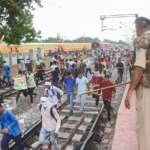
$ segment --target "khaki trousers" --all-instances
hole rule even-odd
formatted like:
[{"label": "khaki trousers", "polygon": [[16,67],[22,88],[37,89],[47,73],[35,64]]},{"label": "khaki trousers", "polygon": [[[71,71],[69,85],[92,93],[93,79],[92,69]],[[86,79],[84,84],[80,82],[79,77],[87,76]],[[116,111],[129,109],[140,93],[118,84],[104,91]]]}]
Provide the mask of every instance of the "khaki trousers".
[{"label": "khaki trousers", "polygon": [[137,105],[136,107],[137,113],[136,130],[138,142],[139,150],[150,150],[150,88],[146,88],[141,85],[139,85],[136,92],[137,100]]}]

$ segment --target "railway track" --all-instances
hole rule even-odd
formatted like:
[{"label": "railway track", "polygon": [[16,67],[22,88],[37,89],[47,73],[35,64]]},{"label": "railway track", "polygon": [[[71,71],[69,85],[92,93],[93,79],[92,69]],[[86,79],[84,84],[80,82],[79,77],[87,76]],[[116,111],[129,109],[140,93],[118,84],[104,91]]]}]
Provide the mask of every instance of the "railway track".
[{"label": "railway track", "polygon": [[[102,110],[97,117],[94,122],[93,125],[92,125],[90,130],[86,136],[86,137],[85,141],[81,144],[82,143],[77,143],[77,144],[74,150],[108,150],[108,145],[106,146],[103,145],[103,140],[105,140],[105,139],[109,134],[109,129],[112,128],[108,125],[107,124],[107,116],[105,112],[103,111],[103,107]],[[117,89],[116,98],[112,100],[112,105],[116,105],[116,102],[121,100],[118,99],[122,99],[123,93],[125,86],[121,87],[117,87]],[[111,111],[111,116],[113,119],[115,115],[116,117],[116,115],[113,111],[112,109]],[[113,124],[116,122],[111,123]],[[113,136],[111,139],[112,140]]]},{"label": "railway track", "polygon": [[[0,91],[4,98],[4,99],[15,95],[17,91],[14,89],[12,89],[6,86],[7,87],[4,87],[0,88]],[[49,69],[48,70],[47,69],[45,73],[47,74],[45,75],[50,75],[51,73],[50,69]],[[42,81],[40,81],[39,84],[42,84],[46,81],[44,80]]]},{"label": "railway track", "polygon": [[[39,114],[39,119],[35,122],[33,122],[32,126],[30,128],[26,129],[22,135],[22,140],[24,141],[26,149],[28,150],[30,147],[31,142],[35,141],[36,140],[37,140],[38,133],[41,127],[41,118]],[[65,102],[61,103],[58,108],[60,111],[61,111],[66,104],[66,100]],[[15,143],[11,143],[10,148],[10,150],[17,150]],[[64,120],[67,118],[61,118]]]},{"label": "railway track", "polygon": [[[82,141],[85,135],[84,135],[89,129],[98,115],[101,114],[103,106],[103,104],[101,101],[100,106],[101,107],[96,110],[95,105],[95,101],[91,100],[92,97],[90,96],[86,96],[86,102],[84,111],[84,115],[80,115],[79,108],[79,104],[77,103],[75,104],[74,109],[75,109],[73,115],[71,116],[68,115],[70,110],[69,111],[69,106],[66,101],[64,102],[58,107],[61,111],[61,115],[62,123],[58,138],[58,143],[61,150],[65,150],[65,149],[69,150],[73,149],[73,147],[74,143]],[[41,145],[40,145],[38,140],[39,132],[41,125],[41,120],[40,120],[31,127],[23,134],[22,138],[25,144],[25,148],[29,150],[29,149],[34,150],[38,150],[42,149]],[[14,144],[10,145],[10,149],[13,150],[17,149],[15,144],[13,143]]]},{"label": "railway track", "polygon": [[[70,113],[69,106],[66,101],[61,104],[58,108],[61,109],[61,114],[60,112],[62,123],[58,138],[58,142],[60,150],[84,150],[88,149],[89,145],[92,145],[96,138],[100,139],[97,141],[101,142],[102,137],[103,136],[96,132],[100,130],[105,130],[105,126],[98,124],[104,121],[103,118],[103,103],[101,100],[99,106],[100,106],[97,110],[95,107],[95,102],[92,97],[93,96],[87,95],[86,96],[86,101],[84,111],[84,115],[81,115],[79,111],[79,105],[75,100],[74,112],[72,116],[67,115]],[[42,148],[38,140],[39,133],[41,126],[41,120],[38,120],[37,122],[33,124],[33,126],[27,129],[23,134],[22,138],[25,144],[25,149],[30,150],[41,150]],[[10,149],[13,150],[17,149],[15,144],[14,143],[10,145]],[[116,80],[116,78],[115,74],[113,78],[115,78]],[[121,94],[123,93],[119,93],[117,94]]]},{"label": "railway track", "polygon": [[[107,119],[103,117],[103,103],[101,100],[99,109],[96,110],[95,106],[95,102],[92,98],[91,96],[86,96],[86,102],[85,106],[84,115],[82,116],[80,115],[79,110],[79,104],[76,104],[74,114],[71,116],[68,115],[70,110],[69,111],[69,106],[68,104],[67,106],[65,101],[60,107],[61,107],[61,115],[62,123],[61,128],[59,133],[58,142],[60,150],[91,150],[91,149],[88,148],[92,146],[95,141],[100,143],[103,136],[104,135],[98,132],[102,132],[105,130],[104,121],[105,123]],[[25,148],[28,150],[41,150],[42,148],[38,140],[39,132],[41,125],[41,121],[39,121],[39,122],[29,129],[25,133],[22,138],[24,140],[25,144]],[[17,146],[13,145],[10,149],[15,150]],[[117,93],[117,95],[121,95],[123,93]],[[92,150],[96,150],[97,149],[92,149]]]}]

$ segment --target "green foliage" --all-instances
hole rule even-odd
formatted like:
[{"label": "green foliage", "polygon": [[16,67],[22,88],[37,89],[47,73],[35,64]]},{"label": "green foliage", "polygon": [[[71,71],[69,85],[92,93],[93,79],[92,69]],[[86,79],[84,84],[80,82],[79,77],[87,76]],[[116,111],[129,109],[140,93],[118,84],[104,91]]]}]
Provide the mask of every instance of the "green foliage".
[{"label": "green foliage", "polygon": [[102,40],[107,43],[116,44],[123,45],[127,45],[129,44],[121,40],[117,41],[114,41],[107,39]]},{"label": "green foliage", "polygon": [[58,43],[56,42],[63,43],[88,43],[99,42],[101,41],[97,38],[85,37],[81,36],[83,37],[80,37],[76,39],[72,40],[67,40],[69,39],[65,40],[61,38],[58,42],[58,39],[57,38],[49,37],[48,39],[42,40],[42,42],[53,43]]},{"label": "green foliage", "polygon": [[42,42],[49,43],[57,43],[58,41],[58,39],[57,38],[49,37],[48,39],[42,40]]},{"label": "green foliage", "polygon": [[90,37],[82,37],[84,36],[81,37],[74,40],[75,43],[90,43],[95,42],[99,42],[101,41],[97,38],[94,38],[94,39]]},{"label": "green foliage", "polygon": [[0,0],[0,36],[4,35],[5,36],[4,41],[9,44],[20,44],[21,40],[23,42],[28,42],[33,41],[34,38],[40,34],[40,32],[36,32],[34,28],[33,27],[32,18],[33,20],[33,15],[31,14],[31,10],[34,10],[33,3],[37,3],[41,8],[41,0]]}]

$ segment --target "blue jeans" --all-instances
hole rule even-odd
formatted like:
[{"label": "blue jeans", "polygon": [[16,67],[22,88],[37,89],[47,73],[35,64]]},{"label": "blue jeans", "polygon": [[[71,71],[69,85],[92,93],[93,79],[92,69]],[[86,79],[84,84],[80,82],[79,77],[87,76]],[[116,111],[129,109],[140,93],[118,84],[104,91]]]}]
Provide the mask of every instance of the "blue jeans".
[{"label": "blue jeans", "polygon": [[1,149],[4,150],[9,150],[9,143],[11,139],[13,139],[18,147],[19,150],[24,150],[24,145],[21,139],[21,134],[15,137],[11,135],[7,134],[3,134],[3,137],[1,143]]},{"label": "blue jeans", "polygon": [[118,72],[118,77],[119,83],[122,83],[123,77],[123,72]]},{"label": "blue jeans", "polygon": [[[10,77],[4,75],[3,78],[2,82],[4,83],[2,84],[11,85],[10,81]],[[6,81],[7,78],[7,83]]]},{"label": "blue jeans", "polygon": [[[39,140],[40,144],[45,145],[49,145],[51,142],[53,150],[57,150],[58,148],[57,142],[56,139],[54,139],[55,130],[49,131],[48,131],[44,128],[42,127],[40,131],[40,133]],[[47,133],[50,135],[50,141],[50,142],[48,141],[47,139],[46,141]]]},{"label": "blue jeans", "polygon": [[73,111],[73,104],[74,92],[67,92],[67,98],[68,102],[70,105],[70,111]]}]

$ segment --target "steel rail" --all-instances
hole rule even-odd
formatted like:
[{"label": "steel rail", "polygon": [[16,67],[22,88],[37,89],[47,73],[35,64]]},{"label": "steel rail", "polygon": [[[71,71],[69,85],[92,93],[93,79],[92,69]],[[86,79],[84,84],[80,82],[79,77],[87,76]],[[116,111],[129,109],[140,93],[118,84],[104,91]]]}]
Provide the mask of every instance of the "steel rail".
[{"label": "steel rail", "polygon": [[91,130],[89,132],[87,137],[82,146],[80,150],[85,150],[85,148],[90,142],[89,141],[92,137],[94,134],[94,130],[96,126],[101,115],[102,111],[104,107],[104,104],[103,104],[97,117],[96,118],[96,119],[93,124]]},{"label": "steel rail", "polygon": [[[6,98],[15,94],[16,94],[17,91],[15,89],[12,89],[5,91],[0,94],[2,94],[4,98]],[[47,70],[46,75],[51,73],[52,72],[48,71]],[[46,81],[42,81],[40,82],[38,83],[41,84],[42,84]],[[45,76],[45,78],[46,78],[46,77]]]},{"label": "steel rail", "polygon": [[[81,150],[85,150],[86,148],[87,146],[88,148],[88,144],[89,146],[92,142],[93,141],[95,132],[94,131],[99,119],[100,119],[101,114],[104,108],[104,104],[103,104],[97,117],[96,118],[96,119],[93,124],[91,129],[88,134],[86,139],[82,145],[80,149]],[[125,82],[127,83],[117,84],[116,83],[115,87],[121,86],[124,85],[131,83],[129,82]],[[101,90],[108,89],[114,87],[114,86],[109,86],[104,88],[98,89],[99,90]],[[92,92],[90,90],[90,93],[94,93],[93,92],[97,91],[97,90],[93,90]],[[116,76],[116,78],[114,81],[114,84],[117,78]]]},{"label": "steel rail", "polygon": [[[23,132],[22,138],[23,142],[26,142],[28,139],[29,138],[33,135],[34,135],[36,130],[40,128],[42,123],[42,122],[41,118],[40,120],[36,122],[33,126],[26,130],[24,134]],[[17,146],[14,142],[10,145],[9,149],[11,150],[15,150],[17,147]],[[67,101],[64,101],[60,106],[59,105],[57,109],[62,110],[63,108],[67,103]]]}]

